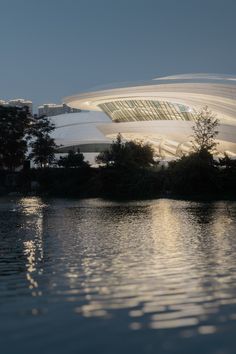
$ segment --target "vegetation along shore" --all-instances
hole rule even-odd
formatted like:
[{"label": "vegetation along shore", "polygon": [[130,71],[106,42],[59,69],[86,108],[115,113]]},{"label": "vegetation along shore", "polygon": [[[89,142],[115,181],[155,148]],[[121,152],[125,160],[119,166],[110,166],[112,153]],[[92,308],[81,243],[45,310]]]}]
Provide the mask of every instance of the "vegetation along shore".
[{"label": "vegetation along shore", "polygon": [[177,160],[164,163],[150,144],[140,141],[124,141],[120,134],[107,150],[100,153],[97,157],[97,167],[92,167],[86,162],[83,154],[79,151],[72,151],[56,160],[55,156],[57,147],[50,135],[54,128],[53,124],[45,117],[32,117],[27,108],[5,107],[0,107],[0,195],[14,194],[77,197],[140,198],[176,197],[191,198],[199,198],[236,199],[236,161],[226,156],[217,157],[215,153],[217,145],[218,121],[206,107],[200,111],[193,126],[193,149],[189,154],[180,156]]}]

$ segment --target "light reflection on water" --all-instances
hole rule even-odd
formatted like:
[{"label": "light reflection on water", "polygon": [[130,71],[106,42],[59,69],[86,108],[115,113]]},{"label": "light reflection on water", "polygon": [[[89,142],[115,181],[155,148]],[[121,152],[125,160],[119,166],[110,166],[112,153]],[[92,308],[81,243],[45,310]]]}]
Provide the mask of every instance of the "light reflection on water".
[{"label": "light reflection on water", "polygon": [[158,349],[163,353],[235,353],[236,307],[236,202],[203,203],[171,200],[163,200],[123,203],[94,200],[73,201],[69,200],[50,200],[44,201],[39,198],[12,199],[1,199],[0,210],[1,233],[0,238],[0,316],[1,346],[6,354],[34,352],[65,353],[65,347],[68,353],[156,353]]}]

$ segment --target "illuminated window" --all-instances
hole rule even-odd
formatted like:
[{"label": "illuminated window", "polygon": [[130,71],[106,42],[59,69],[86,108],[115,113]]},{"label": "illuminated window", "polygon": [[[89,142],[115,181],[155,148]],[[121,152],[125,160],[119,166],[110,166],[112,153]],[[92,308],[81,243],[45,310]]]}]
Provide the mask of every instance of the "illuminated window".
[{"label": "illuminated window", "polygon": [[131,121],[160,120],[179,120],[190,121],[194,119],[196,112],[188,107],[180,104],[176,104],[164,101],[143,100],[134,100],[123,100],[103,103],[98,106],[114,121],[119,122]]}]

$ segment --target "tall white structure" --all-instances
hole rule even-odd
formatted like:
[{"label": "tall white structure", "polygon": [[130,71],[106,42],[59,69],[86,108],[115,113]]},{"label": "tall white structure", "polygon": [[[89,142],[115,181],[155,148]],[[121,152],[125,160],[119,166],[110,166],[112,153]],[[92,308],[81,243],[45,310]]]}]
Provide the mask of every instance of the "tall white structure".
[{"label": "tall white structure", "polygon": [[43,104],[43,105],[38,107],[38,116],[42,116],[44,115],[48,117],[54,116],[67,113],[80,112],[80,109],[70,107],[65,104],[57,104],[51,103],[49,104]]},{"label": "tall white structure", "polygon": [[32,101],[23,99],[13,99],[8,101],[8,105],[11,106],[23,107],[27,106],[29,109],[29,111],[32,115],[33,111],[33,106]]},{"label": "tall white structure", "polygon": [[27,106],[29,109],[29,111],[32,115],[33,111],[33,106],[32,101],[24,99],[13,99],[8,101],[0,100],[0,105],[7,106],[12,106],[23,107]]}]

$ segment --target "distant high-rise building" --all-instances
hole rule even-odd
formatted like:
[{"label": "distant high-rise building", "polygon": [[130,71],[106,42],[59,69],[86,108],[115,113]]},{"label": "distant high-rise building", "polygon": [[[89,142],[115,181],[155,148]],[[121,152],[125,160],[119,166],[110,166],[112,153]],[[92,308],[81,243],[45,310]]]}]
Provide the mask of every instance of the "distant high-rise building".
[{"label": "distant high-rise building", "polygon": [[43,104],[43,105],[38,107],[38,116],[42,116],[44,115],[49,117],[67,113],[71,113],[80,112],[80,109],[75,109],[70,107],[65,104],[56,104],[50,103],[52,104]]},{"label": "distant high-rise building", "polygon": [[27,106],[29,109],[29,111],[32,115],[33,110],[33,106],[32,101],[23,99],[13,99],[8,101],[0,100],[0,105],[7,106],[12,106],[23,107]]},{"label": "distant high-rise building", "polygon": [[4,106],[8,105],[8,102],[4,101],[5,100],[0,100],[0,106]]},{"label": "distant high-rise building", "polygon": [[29,109],[29,111],[32,115],[33,110],[33,106],[32,101],[23,99],[11,99],[13,100],[9,100],[8,103],[11,106],[23,107],[27,106]]}]

